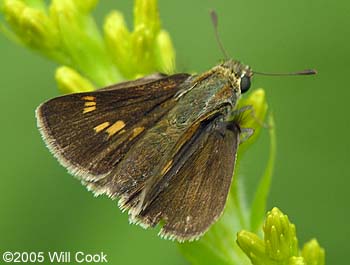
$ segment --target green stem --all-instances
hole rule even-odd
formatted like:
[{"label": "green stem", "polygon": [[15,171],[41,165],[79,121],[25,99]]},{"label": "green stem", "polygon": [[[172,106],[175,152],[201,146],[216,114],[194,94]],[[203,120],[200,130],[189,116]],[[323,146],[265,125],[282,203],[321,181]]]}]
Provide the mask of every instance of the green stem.
[{"label": "green stem", "polygon": [[270,139],[270,150],[269,159],[264,173],[261,179],[253,200],[251,208],[250,225],[252,231],[257,232],[260,228],[265,216],[266,210],[266,203],[268,194],[269,194],[272,177],[276,156],[276,137],[274,119],[271,113],[268,118],[268,122]]}]

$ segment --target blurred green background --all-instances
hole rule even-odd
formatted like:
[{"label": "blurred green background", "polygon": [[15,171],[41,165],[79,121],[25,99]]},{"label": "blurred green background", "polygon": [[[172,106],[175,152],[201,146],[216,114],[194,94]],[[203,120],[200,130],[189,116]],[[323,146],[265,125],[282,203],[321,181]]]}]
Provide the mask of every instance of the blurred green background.
[{"label": "blurred green background", "polygon": [[[349,193],[350,181],[349,158],[349,106],[350,93],[348,75],[350,56],[350,2],[345,0],[239,1],[178,0],[174,1],[159,1],[161,17],[164,26],[171,34],[176,49],[178,71],[201,72],[214,66],[223,57],[217,45],[208,13],[209,8],[215,8],[219,15],[220,33],[226,48],[233,57],[241,60],[257,71],[289,71],[316,68],[320,75],[313,77],[277,77],[255,76],[253,86],[266,88],[268,102],[275,115],[278,141],[278,157],[268,207],[278,206],[296,224],[300,244],[315,236],[326,250],[327,264],[349,264]],[[104,197],[95,198],[60,166],[45,147],[36,128],[34,110],[42,101],[58,95],[53,76],[56,65],[12,43],[0,34],[0,77],[1,96],[0,113],[1,123],[0,250],[25,251],[83,251],[87,253],[104,251],[108,256],[109,264],[187,264],[177,250],[176,244],[158,238],[155,231],[146,231],[137,226],[129,225],[126,214],[121,214],[115,203]],[[256,145],[251,148],[243,163],[242,169],[246,179],[248,198],[253,192],[266,161],[267,134],[265,130]],[[132,16],[132,0],[101,1],[95,12],[97,20],[101,24],[106,13],[115,8],[122,10],[131,26]]]}]

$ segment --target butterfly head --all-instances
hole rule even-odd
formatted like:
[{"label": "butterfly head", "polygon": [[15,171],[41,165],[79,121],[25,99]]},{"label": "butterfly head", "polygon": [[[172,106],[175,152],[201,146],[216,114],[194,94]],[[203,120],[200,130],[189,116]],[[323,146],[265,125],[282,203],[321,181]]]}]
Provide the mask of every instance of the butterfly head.
[{"label": "butterfly head", "polygon": [[233,80],[237,80],[240,89],[240,93],[244,93],[248,91],[251,85],[251,79],[253,75],[253,72],[249,66],[241,63],[241,62],[234,60],[228,60],[222,64],[222,67],[226,68],[228,70],[230,75]]}]

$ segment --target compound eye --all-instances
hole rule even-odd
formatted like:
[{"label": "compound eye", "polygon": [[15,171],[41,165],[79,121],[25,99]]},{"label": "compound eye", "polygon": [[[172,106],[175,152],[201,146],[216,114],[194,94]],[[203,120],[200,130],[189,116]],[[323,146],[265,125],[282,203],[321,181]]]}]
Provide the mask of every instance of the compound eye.
[{"label": "compound eye", "polygon": [[241,92],[242,94],[248,91],[251,85],[251,81],[249,76],[244,75],[241,79]]}]

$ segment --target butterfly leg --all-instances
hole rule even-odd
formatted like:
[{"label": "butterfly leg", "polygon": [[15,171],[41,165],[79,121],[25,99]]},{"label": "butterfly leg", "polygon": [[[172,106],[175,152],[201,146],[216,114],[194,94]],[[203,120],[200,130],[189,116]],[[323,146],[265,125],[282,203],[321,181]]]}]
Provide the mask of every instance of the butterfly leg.
[{"label": "butterfly leg", "polygon": [[248,105],[241,108],[235,110],[231,113],[230,117],[227,122],[229,127],[235,126],[238,127],[240,133],[239,134],[239,142],[240,144],[244,142],[250,138],[253,134],[255,129],[251,128],[242,128],[242,124],[244,124],[246,120],[249,116],[254,117],[252,118],[257,119],[255,115],[253,106],[252,105]]},{"label": "butterfly leg", "polygon": [[253,119],[257,124],[266,129],[271,129],[270,125],[269,125],[262,120],[258,118],[254,108],[252,105],[247,105],[235,110],[230,114],[228,121],[233,121],[231,120],[238,121],[239,121],[239,124],[241,124],[245,123],[248,118],[248,117],[253,118]]}]

